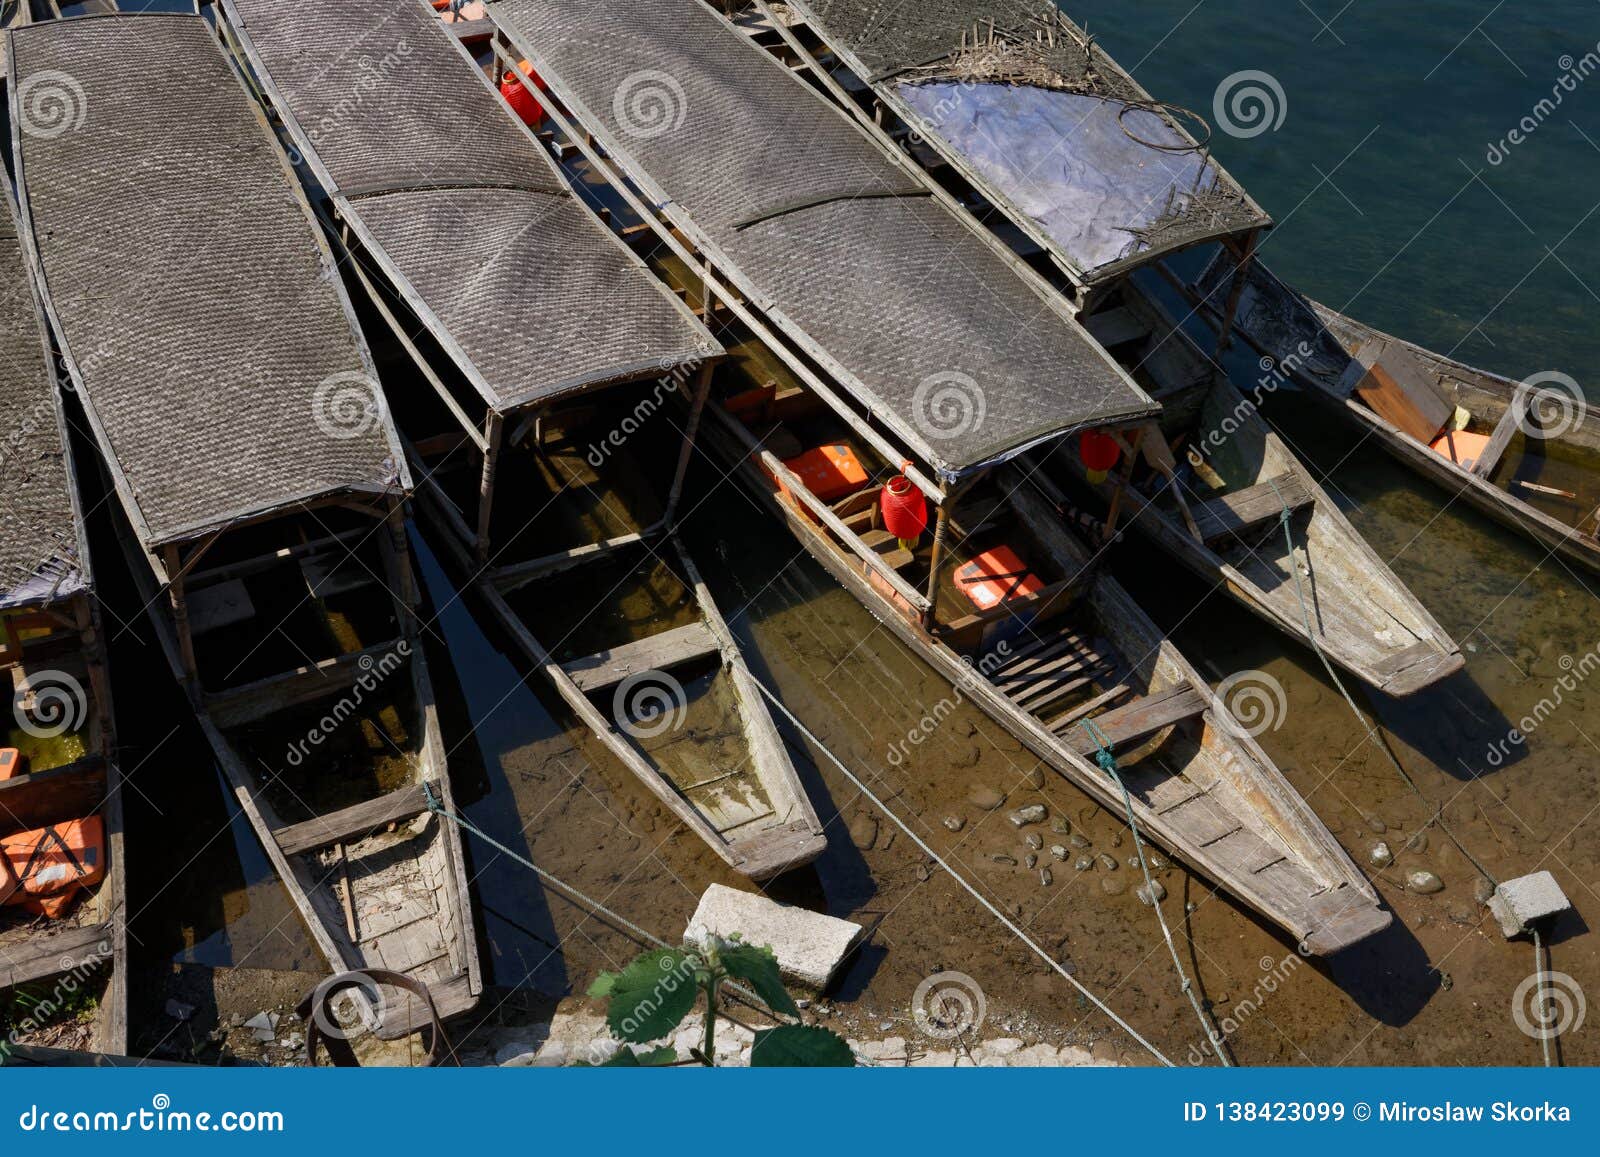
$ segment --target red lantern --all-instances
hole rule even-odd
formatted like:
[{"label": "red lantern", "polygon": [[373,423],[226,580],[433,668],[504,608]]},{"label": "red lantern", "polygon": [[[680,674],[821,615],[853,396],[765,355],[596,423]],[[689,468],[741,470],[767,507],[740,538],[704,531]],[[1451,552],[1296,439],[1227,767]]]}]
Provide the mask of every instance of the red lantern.
[{"label": "red lantern", "polygon": [[1110,435],[1098,430],[1086,430],[1080,436],[1080,455],[1087,472],[1088,480],[1095,484],[1104,482],[1112,469],[1117,465],[1121,455],[1120,445]]},{"label": "red lantern", "polygon": [[880,507],[885,528],[899,540],[902,547],[912,549],[926,528],[928,516],[926,498],[904,475],[896,475],[883,486],[880,493]]},{"label": "red lantern", "polygon": [[[507,70],[503,75],[499,90],[514,112],[525,125],[536,128],[543,122],[545,114],[542,107],[513,71]],[[531,62],[522,59],[517,67],[542,92],[548,91],[543,81],[532,70]]]}]

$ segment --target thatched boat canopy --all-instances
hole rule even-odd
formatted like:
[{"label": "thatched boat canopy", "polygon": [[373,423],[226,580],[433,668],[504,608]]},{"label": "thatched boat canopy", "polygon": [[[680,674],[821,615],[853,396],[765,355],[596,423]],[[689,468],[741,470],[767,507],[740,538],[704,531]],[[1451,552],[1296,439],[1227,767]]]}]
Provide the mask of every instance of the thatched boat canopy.
[{"label": "thatched boat canopy", "polygon": [[[204,19],[190,14],[132,14],[77,18],[12,29],[7,35],[22,229],[67,366],[135,530],[147,552],[306,504],[406,490],[410,479],[368,350],[314,217],[263,116]],[[53,85],[62,118],[43,125],[18,99]]]},{"label": "thatched boat canopy", "polygon": [[1154,404],[1072,318],[1063,301],[1036,277],[1019,276],[1017,261],[938,199],[926,179],[698,0],[494,0],[488,11],[554,94],[647,196],[784,335],[836,379],[855,401],[943,477],[950,480],[1087,425],[1133,420],[1156,412]]}]

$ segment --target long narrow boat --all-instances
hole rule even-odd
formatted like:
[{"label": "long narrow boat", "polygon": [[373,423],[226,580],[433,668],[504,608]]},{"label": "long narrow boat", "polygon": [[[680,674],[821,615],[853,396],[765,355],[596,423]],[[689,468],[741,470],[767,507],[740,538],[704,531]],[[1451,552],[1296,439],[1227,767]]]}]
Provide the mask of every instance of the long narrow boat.
[{"label": "long narrow boat", "polygon": [[[1160,425],[1122,443],[1123,470],[1096,486],[1110,507],[1109,533],[1119,518],[1274,626],[1309,643],[1372,685],[1397,696],[1415,692],[1463,667],[1457,644],[1359,535],[1328,494],[1212,360],[1193,343],[1134,274],[1178,249],[1218,240],[1250,253],[1269,219],[1189,131],[1199,118],[1154,100],[1091,39],[1046,0],[959,0],[886,15],[873,0],[793,0],[782,13],[756,0],[757,15],[742,22],[748,33],[803,67],[869,130],[897,140],[939,181],[943,195],[987,221],[1076,300],[1081,322],[1164,407]],[[1068,448],[1049,458],[1052,472],[1089,474],[1080,455]],[[1293,524],[1292,543],[1281,530],[1286,510]]]},{"label": "long narrow boat", "polygon": [[1411,469],[1553,553],[1595,572],[1600,566],[1600,424],[1586,420],[1587,405],[1575,381],[1548,374],[1520,383],[1470,366],[1364,324],[1304,296],[1279,280],[1259,259],[1251,263],[1239,295],[1232,293],[1238,262],[1225,250],[1217,252],[1192,289],[1207,319],[1220,325],[1226,301],[1235,300],[1234,331],[1318,400]]},{"label": "long narrow boat", "polygon": [[[92,114],[62,133],[15,135],[23,237],[66,363],[120,507],[122,537],[161,644],[242,807],[331,970],[389,969],[426,983],[442,1016],[470,1010],[483,987],[460,833],[431,810],[452,805],[448,768],[421,639],[401,505],[410,479],[373,365],[314,217],[266,122],[207,22],[194,14],[81,17],[11,31],[7,50],[19,88],[32,77],[71,75]],[[360,1002],[369,1025],[386,1038],[404,1035],[428,1018],[427,1009],[370,992]],[[174,768],[170,773],[209,779],[209,769]]]},{"label": "long narrow boat", "polygon": [[127,912],[122,809],[104,644],[62,402],[42,313],[16,229],[12,187],[4,180],[5,211],[0,217],[0,407],[16,430],[0,454],[0,664],[9,682],[11,709],[0,744],[0,999],[17,1010],[0,1028],[1,1059],[10,1043],[58,1019],[84,990],[98,994],[88,1051],[122,1054],[127,1050]]},{"label": "long narrow boat", "polygon": [[[578,198],[544,150],[436,17],[418,3],[354,0],[330,10],[258,0],[228,0],[226,12],[244,52],[349,237],[352,271],[422,377],[402,400],[425,502],[451,555],[523,650],[596,737],[696,834],[738,872],[761,880],[812,861],[827,845],[819,820],[724,618],[677,533],[678,503],[696,431],[652,416],[682,391],[702,398],[721,349],[706,328]],[[377,60],[354,116],[340,63],[357,55]],[[433,355],[412,338],[426,332]],[[514,479],[516,495],[496,495]]]},{"label": "long narrow boat", "polygon": [[[739,343],[745,368],[719,372],[707,435],[817,559],[913,650],[1065,778],[1120,815],[1122,792],[1092,758],[1113,754],[1142,831],[1319,953],[1331,953],[1383,929],[1391,921],[1365,879],[1263,752],[1223,708],[1190,665],[1059,523],[1056,494],[1015,464],[1022,452],[1086,425],[1143,419],[1151,409],[1141,392],[1033,279],[1018,274],[990,238],[932,199],[921,177],[696,0],[494,0],[488,9],[539,78],[531,93],[587,164],[678,259],[676,275]],[[687,118],[661,140],[628,129],[631,105],[610,95],[624,76],[668,77]],[[951,416],[905,383],[921,379],[945,387],[967,383],[964,413]],[[778,169],[750,157],[754,141],[782,142]],[[939,508],[931,545],[923,533],[927,500]],[[744,189],[744,202],[726,204],[727,188]],[[931,237],[942,260],[922,264]],[[995,305],[975,318],[972,301]],[[930,412],[954,418],[933,427]]]}]

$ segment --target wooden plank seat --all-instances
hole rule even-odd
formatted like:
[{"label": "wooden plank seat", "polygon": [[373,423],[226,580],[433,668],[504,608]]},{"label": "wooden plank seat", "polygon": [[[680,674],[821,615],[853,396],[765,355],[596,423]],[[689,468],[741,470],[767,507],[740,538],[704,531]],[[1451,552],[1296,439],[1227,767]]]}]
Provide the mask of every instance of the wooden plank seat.
[{"label": "wooden plank seat", "polygon": [[[1210,706],[1209,698],[1185,680],[1172,686],[1106,712],[1094,718],[1092,723],[1106,739],[1113,751],[1145,738],[1170,725],[1200,714]],[[1100,750],[1088,727],[1074,726],[1067,732],[1068,742],[1081,755],[1092,756]]]},{"label": "wooden plank seat", "polygon": [[914,553],[898,546],[898,539],[888,531],[883,529],[870,529],[860,534],[861,542],[883,557],[885,561],[897,571],[903,570],[914,561]]},{"label": "wooden plank seat", "polygon": [[607,687],[620,682],[637,672],[659,670],[720,653],[720,646],[715,636],[704,623],[696,622],[562,664],[562,670],[568,674],[580,690],[587,692]]},{"label": "wooden plank seat", "polygon": [[1286,504],[1292,512],[1314,502],[1314,495],[1297,473],[1289,472],[1241,490],[1194,504],[1192,513],[1203,540],[1208,543],[1229,535],[1239,535],[1279,517]]},{"label": "wooden plank seat", "polygon": [[[409,785],[379,797],[309,820],[273,830],[273,837],[285,855],[296,855],[334,844],[360,839],[377,830],[412,818],[428,809],[424,791],[418,785]],[[429,789],[438,794],[439,784],[429,783]]]}]

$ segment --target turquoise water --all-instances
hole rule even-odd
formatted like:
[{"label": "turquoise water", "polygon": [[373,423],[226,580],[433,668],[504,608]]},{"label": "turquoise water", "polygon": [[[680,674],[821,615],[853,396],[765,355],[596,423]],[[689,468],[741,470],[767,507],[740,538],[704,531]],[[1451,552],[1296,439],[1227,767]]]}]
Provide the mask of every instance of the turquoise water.
[{"label": "turquoise water", "polygon": [[[1575,377],[1594,400],[1600,393],[1600,110],[1600,6],[1586,0],[1496,4],[1493,0],[1430,0],[1422,5],[1335,0],[1239,0],[1195,5],[1194,0],[1073,0],[1063,6],[1158,98],[1194,109],[1214,122],[1213,97],[1226,78],[1245,69],[1269,73],[1284,94],[1282,126],[1245,140],[1215,132],[1213,153],[1280,224],[1261,249],[1263,258],[1283,277],[1310,295],[1373,325],[1513,377],[1554,369]],[[1534,112],[1565,74],[1572,84],[1552,111]],[[1520,145],[1505,140],[1526,116],[1536,125]],[[1490,163],[1490,144],[1498,145],[1504,159]]]}]

